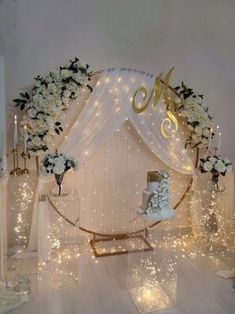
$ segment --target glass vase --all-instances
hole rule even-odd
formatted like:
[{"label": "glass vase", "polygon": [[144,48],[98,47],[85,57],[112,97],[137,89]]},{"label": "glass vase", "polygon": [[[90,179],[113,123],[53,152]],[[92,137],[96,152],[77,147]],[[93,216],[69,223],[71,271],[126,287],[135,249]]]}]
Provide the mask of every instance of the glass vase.
[{"label": "glass vase", "polygon": [[70,195],[71,191],[64,182],[65,172],[64,172],[60,174],[54,174],[55,178],[56,185],[53,186],[50,190],[50,194],[54,196],[58,196],[58,197]]},{"label": "glass vase", "polygon": [[55,178],[58,188],[58,194],[60,197],[62,188],[62,183],[64,176],[64,172],[60,174],[55,174]]},{"label": "glass vase", "polygon": [[223,192],[225,189],[224,185],[223,185],[219,179],[219,172],[214,172],[216,173],[212,173],[212,176],[210,186],[210,190],[212,191],[219,192]]}]

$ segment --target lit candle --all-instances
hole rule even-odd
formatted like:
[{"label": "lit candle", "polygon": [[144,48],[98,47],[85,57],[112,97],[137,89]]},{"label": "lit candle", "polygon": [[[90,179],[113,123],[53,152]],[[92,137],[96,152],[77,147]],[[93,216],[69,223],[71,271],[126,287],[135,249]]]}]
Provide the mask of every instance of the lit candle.
[{"label": "lit candle", "polygon": [[14,149],[16,149],[16,147],[18,144],[18,128],[17,121],[17,117],[15,114],[14,119],[15,119],[14,122]]},{"label": "lit candle", "polygon": [[218,148],[219,134],[219,129],[220,129],[219,125],[217,125],[216,130],[216,135],[215,139],[216,143],[215,147],[217,150],[218,152]]},{"label": "lit candle", "polygon": [[219,132],[218,146],[218,156],[220,154],[221,142],[221,132]]},{"label": "lit candle", "polygon": [[213,128],[210,128],[209,142],[208,145],[208,153],[210,151],[211,145],[212,140]]},{"label": "lit candle", "polygon": [[24,125],[24,152],[26,155],[27,151],[27,142],[28,136],[27,131],[27,127],[28,126]]}]

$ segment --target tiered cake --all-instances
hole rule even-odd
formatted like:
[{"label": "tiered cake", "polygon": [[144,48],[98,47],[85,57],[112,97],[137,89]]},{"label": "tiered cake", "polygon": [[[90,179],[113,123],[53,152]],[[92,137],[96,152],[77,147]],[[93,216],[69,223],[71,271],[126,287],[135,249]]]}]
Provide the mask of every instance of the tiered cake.
[{"label": "tiered cake", "polygon": [[168,181],[169,176],[167,172],[163,171],[151,171],[147,173],[147,188],[143,191],[142,202],[142,206],[137,211],[142,214],[146,219],[151,220],[165,220],[170,218],[174,216],[175,212],[170,206],[169,184]]}]

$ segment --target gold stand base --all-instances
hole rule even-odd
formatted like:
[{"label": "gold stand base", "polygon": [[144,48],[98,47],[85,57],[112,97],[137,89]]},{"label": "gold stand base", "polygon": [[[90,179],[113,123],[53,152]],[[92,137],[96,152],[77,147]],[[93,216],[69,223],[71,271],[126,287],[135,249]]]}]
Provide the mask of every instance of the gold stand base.
[{"label": "gold stand base", "polygon": [[30,172],[27,168],[23,168],[25,169],[22,169],[21,173],[22,175],[26,175],[30,173]]},{"label": "gold stand base", "polygon": [[[154,249],[151,245],[146,237],[140,234],[138,235],[129,236],[127,235],[122,235],[110,237],[108,237],[102,236],[105,238],[96,238],[95,233],[92,240],[90,240],[90,244],[93,250],[95,257],[102,257],[107,256],[120,255],[130,253],[134,253],[146,251],[153,251]],[[119,251],[111,251],[103,253],[99,253],[97,252],[96,243],[110,241],[121,240],[125,240],[132,239],[134,238],[141,239],[146,245],[147,247],[143,249],[133,249],[127,250],[129,249],[123,249]]]},{"label": "gold stand base", "polygon": [[22,170],[20,169],[22,168],[17,168],[13,169],[10,173],[10,175],[14,176],[18,176],[21,175]]}]

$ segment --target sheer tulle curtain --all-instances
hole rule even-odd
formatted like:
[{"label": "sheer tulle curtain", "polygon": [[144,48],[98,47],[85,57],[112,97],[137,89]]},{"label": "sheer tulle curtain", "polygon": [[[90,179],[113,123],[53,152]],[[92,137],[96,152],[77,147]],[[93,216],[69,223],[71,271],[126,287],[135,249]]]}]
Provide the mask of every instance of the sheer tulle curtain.
[{"label": "sheer tulle curtain", "polygon": [[163,103],[159,104],[156,110],[149,106],[145,112],[140,114],[133,112],[131,104],[133,95],[138,88],[144,86],[150,91],[154,82],[154,76],[141,72],[130,70],[115,69],[104,71],[97,82],[93,92],[80,114],[77,120],[70,130],[60,148],[60,150],[77,158],[81,163],[90,158],[95,151],[105,143],[124,122],[129,119],[149,149],[161,160],[171,168],[183,174],[193,174],[193,164],[190,157],[185,149],[178,133],[174,134],[171,139],[164,139],[160,132],[160,126],[161,122],[166,116],[165,109]]}]

